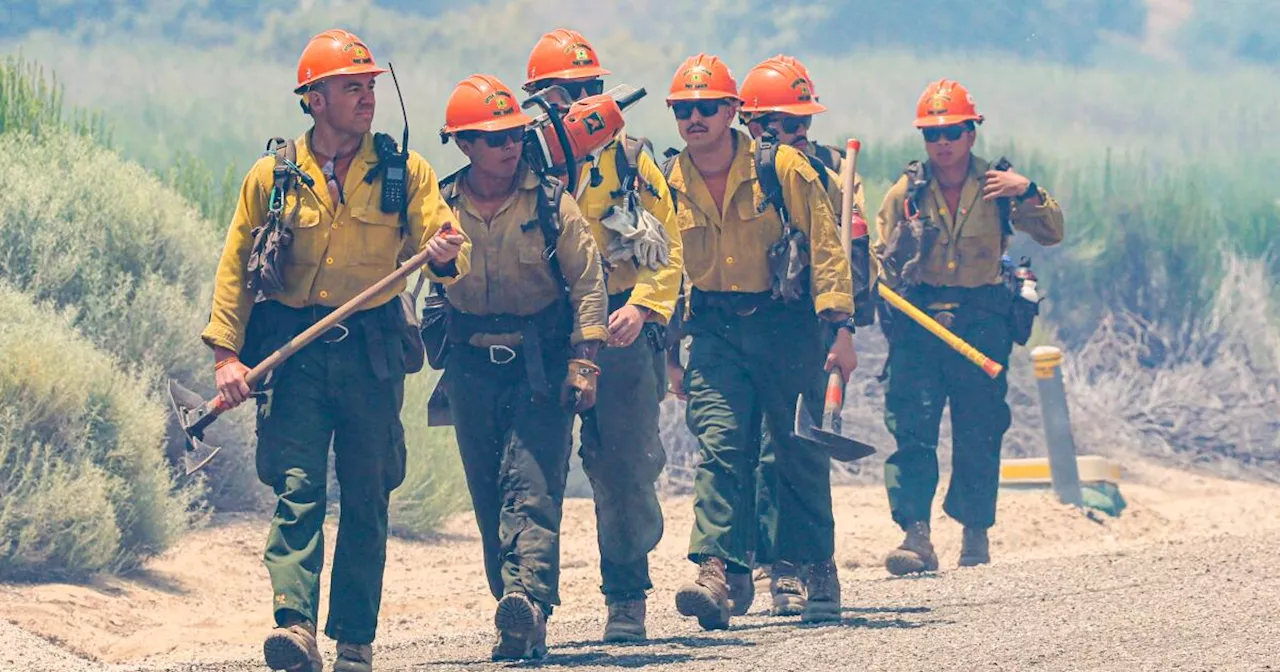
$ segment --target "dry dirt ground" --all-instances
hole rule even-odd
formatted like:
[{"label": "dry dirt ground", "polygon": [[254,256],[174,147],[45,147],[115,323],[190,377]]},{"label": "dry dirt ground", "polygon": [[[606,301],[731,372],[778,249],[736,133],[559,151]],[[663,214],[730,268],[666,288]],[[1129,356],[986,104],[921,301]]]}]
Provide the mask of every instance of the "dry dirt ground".
[{"label": "dry dirt ground", "polygon": [[[886,514],[883,490],[864,486],[837,488],[838,553],[847,615],[841,624],[813,627],[766,615],[767,595],[758,594],[754,609],[726,632],[704,633],[675,613],[673,591],[695,571],[684,557],[692,515],[688,498],[666,500],[667,534],[652,558],[656,590],[650,599],[650,644],[605,647],[599,641],[603,620],[591,502],[579,499],[567,503],[564,530],[562,605],[551,621],[547,667],[778,670],[1280,670],[1280,489],[1140,465],[1129,471],[1120,487],[1130,506],[1120,518],[1097,521],[1056,503],[1046,491],[1001,491],[999,523],[992,535],[994,563],[984,568],[956,569],[960,528],[946,518],[935,522],[942,572],[917,578],[897,579],[887,576],[879,561],[901,538]],[[0,585],[0,670],[114,672],[261,671],[260,640],[269,627],[270,591],[260,557],[266,520],[237,516],[195,533],[136,576],[81,585]],[[487,661],[494,606],[479,567],[480,550],[471,517],[463,514],[430,543],[391,542],[376,662],[379,670],[479,670],[497,668]],[[324,639],[322,649],[331,661],[334,643]]]}]

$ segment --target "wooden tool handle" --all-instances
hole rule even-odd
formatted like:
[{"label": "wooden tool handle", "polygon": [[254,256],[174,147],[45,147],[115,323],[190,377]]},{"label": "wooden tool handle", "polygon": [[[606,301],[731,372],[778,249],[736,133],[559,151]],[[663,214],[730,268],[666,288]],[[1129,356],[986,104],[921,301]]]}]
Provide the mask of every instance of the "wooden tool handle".
[{"label": "wooden tool handle", "polygon": [[825,393],[822,424],[824,428],[829,431],[840,432],[841,414],[843,404],[844,382],[841,372],[837,369],[831,372],[828,377]]},{"label": "wooden tool handle", "polygon": [[1003,370],[1003,365],[989,358],[928,315],[914,306],[883,283],[877,283],[879,294],[896,308],[906,314],[913,320],[942,340],[948,345],[979,367],[992,379],[998,377]]}]

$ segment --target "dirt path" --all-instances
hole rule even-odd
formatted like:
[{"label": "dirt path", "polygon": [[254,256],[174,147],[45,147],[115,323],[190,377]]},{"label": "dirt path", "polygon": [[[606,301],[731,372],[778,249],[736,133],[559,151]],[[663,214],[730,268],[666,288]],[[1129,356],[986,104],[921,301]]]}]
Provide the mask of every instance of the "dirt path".
[{"label": "dirt path", "polygon": [[[994,565],[978,569],[954,570],[960,532],[954,521],[938,520],[936,540],[944,571],[927,579],[889,579],[878,562],[900,537],[886,517],[883,490],[867,486],[837,489],[839,549],[847,613],[843,626],[812,628],[763,615],[766,597],[728,633],[704,634],[674,613],[673,590],[692,575],[693,565],[683,559],[691,519],[688,499],[666,501],[668,531],[653,560],[656,591],[649,601],[651,645],[603,648],[597,640],[603,624],[591,503],[572,499],[566,511],[562,606],[550,626],[551,665],[591,668],[678,665],[679,669],[845,669],[1175,669],[1280,669],[1280,563],[1273,554],[1280,545],[1280,489],[1145,467],[1121,485],[1130,507],[1120,519],[1098,523],[1054,502],[1047,493],[1008,491],[1001,495],[999,524],[992,534]],[[117,670],[258,670],[261,635],[270,627],[267,580],[259,559],[266,521],[241,518],[195,533],[137,577],[104,580],[94,585],[0,586],[0,618]],[[378,649],[378,670],[486,669],[493,605],[478,567],[479,549],[471,518],[462,515],[433,543],[392,542]],[[14,644],[0,629],[0,667],[23,660],[22,649],[35,650],[30,638]],[[14,669],[77,669],[64,659],[44,668],[22,664]]]}]

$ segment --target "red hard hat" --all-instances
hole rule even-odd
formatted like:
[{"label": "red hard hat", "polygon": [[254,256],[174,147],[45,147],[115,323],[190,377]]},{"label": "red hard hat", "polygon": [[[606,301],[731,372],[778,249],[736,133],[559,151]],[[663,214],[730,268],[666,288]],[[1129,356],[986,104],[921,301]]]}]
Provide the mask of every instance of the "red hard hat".
[{"label": "red hard hat", "polygon": [[531,52],[527,64],[527,80],[523,83],[526,89],[539,81],[549,79],[561,79],[565,80],[593,78],[611,74],[609,70],[602,68],[593,46],[579,32],[568,29],[560,28],[542,36]]},{"label": "red hard hat", "polygon": [[297,85],[293,93],[302,94],[308,86],[324,78],[338,75],[371,74],[377,75],[388,71],[377,66],[370,51],[361,39],[348,31],[337,29],[331,29],[312,37],[299,58],[297,69]]},{"label": "red hard hat", "polygon": [[979,123],[983,122],[983,116],[978,114],[973,98],[966,88],[957,82],[946,79],[941,79],[929,84],[919,99],[917,106],[917,115],[914,125],[918,128],[953,125],[971,121]]},{"label": "red hard hat", "polygon": [[671,84],[669,94],[666,99],[667,104],[682,100],[726,99],[741,100],[738,94],[738,87],[728,66],[716,56],[701,53],[687,59],[677,70]]},{"label": "red hard hat", "polygon": [[486,132],[500,131],[524,126],[534,121],[521,108],[511,90],[496,77],[482,74],[474,74],[457,84],[446,104],[445,123],[440,132],[443,137],[462,131],[472,130]]}]

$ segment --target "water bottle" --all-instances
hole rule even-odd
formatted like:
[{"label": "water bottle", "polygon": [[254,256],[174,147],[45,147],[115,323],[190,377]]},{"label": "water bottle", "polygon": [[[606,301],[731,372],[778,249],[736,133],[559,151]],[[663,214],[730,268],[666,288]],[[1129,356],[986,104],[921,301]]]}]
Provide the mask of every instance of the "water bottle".
[{"label": "water bottle", "polygon": [[1019,294],[1023,299],[1032,303],[1037,303],[1040,298],[1036,289],[1037,278],[1031,268],[1031,262],[1029,258],[1024,257],[1013,275],[1019,282],[1020,287]]}]

